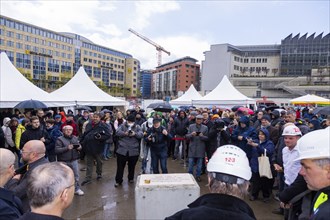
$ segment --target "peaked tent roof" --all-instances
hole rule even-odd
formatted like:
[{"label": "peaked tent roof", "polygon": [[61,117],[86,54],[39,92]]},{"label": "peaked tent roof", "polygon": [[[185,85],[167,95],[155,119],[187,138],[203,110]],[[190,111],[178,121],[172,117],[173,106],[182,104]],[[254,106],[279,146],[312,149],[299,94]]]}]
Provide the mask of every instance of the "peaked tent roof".
[{"label": "peaked tent roof", "polygon": [[230,82],[226,75],[225,75],[221,81],[215,89],[214,89],[209,93],[203,97],[199,99],[193,99],[192,103],[193,105],[208,106],[213,105],[217,105],[225,107],[231,107],[237,105],[241,105],[256,104],[255,100],[247,97],[237,90]]},{"label": "peaked tent roof", "polygon": [[181,96],[178,98],[174,100],[171,100],[170,103],[172,105],[191,105],[193,99],[197,99],[202,98],[202,97],[195,88],[193,84],[191,84],[191,85],[187,91]]},{"label": "peaked tent roof", "polygon": [[12,108],[20,102],[26,100],[32,99],[42,101],[49,107],[56,106],[56,104],[51,101],[50,94],[36,86],[21,74],[10,61],[5,52],[0,53],[0,85],[1,83],[0,92],[0,108]]},{"label": "peaked tent roof", "polygon": [[58,96],[64,101],[72,101],[74,105],[100,106],[124,106],[128,103],[126,101],[116,98],[108,94],[99,88],[89,77],[85,71],[83,67],[80,67],[77,73],[64,85],[60,88],[54,91],[50,94],[53,99],[57,99]]},{"label": "peaked tent roof", "polygon": [[327,99],[316,95],[312,95],[308,94],[291,100],[289,101],[293,104],[326,104],[330,105],[330,99]]}]

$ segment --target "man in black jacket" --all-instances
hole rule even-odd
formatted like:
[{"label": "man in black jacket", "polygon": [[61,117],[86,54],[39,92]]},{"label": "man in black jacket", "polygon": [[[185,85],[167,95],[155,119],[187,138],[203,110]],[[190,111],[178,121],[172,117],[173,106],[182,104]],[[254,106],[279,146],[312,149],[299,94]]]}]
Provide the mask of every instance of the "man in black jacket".
[{"label": "man in black jacket", "polygon": [[48,145],[50,142],[51,141],[49,135],[46,130],[45,128],[40,126],[40,121],[38,117],[36,116],[32,116],[30,120],[31,122],[31,126],[28,126],[25,132],[22,134],[20,142],[20,149],[22,149],[27,142],[31,140],[38,140],[42,141],[45,145]]},{"label": "man in black jacket", "polygon": [[[178,117],[176,117],[174,121],[175,139],[175,145],[174,158],[180,158],[180,155],[183,156],[183,152],[184,154],[186,148],[186,144],[185,135],[186,135],[188,131],[189,121],[185,112],[185,111],[182,110],[178,112]],[[179,152],[180,143],[182,143],[182,147],[181,152]]]},{"label": "man in black jacket", "polygon": [[330,169],[330,153],[329,149],[330,143],[330,129],[330,128],[313,131],[305,135],[299,140],[297,148],[298,148],[299,156],[298,161],[300,160],[302,166],[299,174],[303,176],[307,184],[308,189],[312,190],[317,192],[313,199],[312,204],[309,215],[311,219],[329,219],[330,213]]},{"label": "man in black jacket", "polygon": [[217,149],[207,165],[210,194],[206,194],[200,197],[192,203],[188,205],[189,208],[178,212],[172,216],[165,218],[168,220],[192,220],[209,219],[216,220],[220,219],[241,220],[249,220],[256,219],[252,209],[249,206],[243,199],[244,196],[248,194],[249,179],[250,179],[252,175],[248,160],[244,151],[237,147],[232,145],[226,145]]},{"label": "man in black jacket", "polygon": [[160,125],[161,121],[160,119],[154,118],[153,121],[153,125],[152,127],[148,129],[147,133],[146,138],[145,138],[150,147],[151,153],[151,159],[152,169],[154,174],[159,174],[159,162],[160,160],[161,170],[162,168],[162,173],[168,173],[167,166],[167,141],[172,138],[172,137],[164,127]]},{"label": "man in black jacket", "polygon": [[93,168],[94,159],[96,162],[96,166],[97,180],[100,180],[102,177],[102,165],[101,156],[104,150],[105,141],[110,137],[110,133],[107,126],[101,120],[102,116],[101,113],[94,113],[92,122],[87,124],[85,132],[79,141],[82,145],[83,149],[86,154],[87,161],[86,162],[87,167],[85,180],[81,184],[82,186],[86,184],[91,183]]},{"label": "man in black jacket", "polygon": [[25,168],[25,172],[22,172],[22,174],[17,174],[6,184],[6,188],[13,191],[15,195],[19,197],[22,201],[23,205],[23,211],[25,212],[30,210],[29,202],[27,196],[26,192],[27,188],[27,179],[31,174],[32,170],[40,165],[50,162],[45,158],[46,149],[43,142],[39,140],[31,140],[25,144],[21,151],[21,155],[22,159],[26,165]]},{"label": "man in black jacket", "polygon": [[11,179],[15,172],[14,167],[15,160],[15,156],[10,150],[6,149],[1,149],[0,147],[0,218],[4,220],[6,219],[10,220],[12,219],[16,219],[20,216],[22,215],[22,205],[21,200],[17,197],[10,191],[2,187]]},{"label": "man in black jacket", "polygon": [[225,122],[221,119],[216,119],[214,122],[214,124],[210,129],[208,133],[209,143],[207,147],[207,156],[210,160],[211,157],[218,147],[229,144],[230,140],[230,135],[228,131],[227,132],[227,127],[225,126]]}]

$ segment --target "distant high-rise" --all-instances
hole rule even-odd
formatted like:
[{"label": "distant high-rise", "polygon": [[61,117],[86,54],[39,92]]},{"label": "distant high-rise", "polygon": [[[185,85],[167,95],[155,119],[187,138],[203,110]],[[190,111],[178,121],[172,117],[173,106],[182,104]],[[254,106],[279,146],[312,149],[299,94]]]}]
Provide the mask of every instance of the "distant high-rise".
[{"label": "distant high-rise", "polygon": [[151,91],[152,75],[152,71],[150,70],[141,70],[140,73],[139,80],[140,78],[139,86],[141,94],[141,97],[144,99],[150,99],[151,97]]},{"label": "distant high-rise", "polygon": [[187,56],[159,66],[153,71],[152,88],[152,97],[155,98],[163,99],[165,96],[176,97],[179,91],[185,92],[193,83],[195,87],[198,91],[200,88],[199,84],[200,80],[200,65],[198,64],[196,59]]}]

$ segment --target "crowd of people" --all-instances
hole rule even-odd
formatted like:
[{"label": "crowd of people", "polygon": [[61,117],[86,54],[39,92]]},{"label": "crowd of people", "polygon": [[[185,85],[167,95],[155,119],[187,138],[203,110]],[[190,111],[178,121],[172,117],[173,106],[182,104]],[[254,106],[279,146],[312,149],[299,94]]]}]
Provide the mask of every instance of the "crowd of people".
[{"label": "crowd of people", "polygon": [[[5,203],[11,207],[7,214],[11,220],[36,209],[48,199],[34,199],[40,192],[36,189],[42,185],[34,182],[39,174],[41,181],[48,181],[49,173],[42,175],[43,171],[58,170],[71,178],[62,179],[57,174],[59,187],[51,194],[52,202],[61,204],[61,209],[57,213],[62,213],[74,195],[84,196],[81,186],[92,183],[94,163],[96,167],[96,180],[101,181],[103,162],[116,157],[117,165],[114,188],[120,187],[123,183],[126,163],[128,167],[127,183],[132,184],[136,176],[135,172],[137,163],[141,160],[141,174],[156,174],[169,172],[167,165],[169,159],[188,166],[188,172],[194,176],[197,182],[202,182],[201,175],[207,173],[211,192],[219,190],[217,184],[228,183],[243,187],[248,193],[250,201],[259,200],[261,190],[263,202],[268,203],[272,197],[274,188],[278,188],[278,193],[273,195],[279,202],[279,209],[272,212],[284,215],[284,219],[298,219],[298,216],[307,215],[302,208],[304,198],[308,196],[314,197],[316,187],[305,193],[311,183],[304,178],[308,174],[309,162],[302,162],[297,146],[299,139],[316,131],[329,131],[330,117],[313,114],[313,108],[261,109],[252,113],[247,109],[242,111],[214,107],[210,108],[189,108],[167,112],[152,112],[148,114],[138,107],[122,112],[118,110],[110,111],[106,109],[99,112],[83,110],[74,115],[72,110],[64,113],[63,109],[56,110],[29,110],[21,114],[16,108],[13,114],[4,111],[1,116],[3,123],[0,133],[1,162],[1,184],[11,196],[10,202]],[[214,164],[221,164],[214,155],[232,154],[233,148],[237,154],[243,154],[247,162],[249,172],[240,175],[233,171],[220,171]],[[268,156],[272,179],[259,174],[259,157],[263,154]],[[80,183],[79,170],[86,170],[85,179]],[[320,166],[329,168],[329,154]],[[249,209],[246,219],[255,218]],[[79,160],[85,161],[85,167],[79,168]],[[0,207],[4,206],[3,199],[0,190]],[[184,213],[180,213],[173,219],[180,219]],[[227,148],[228,152],[216,153]],[[64,197],[64,190],[70,197]],[[251,182],[250,188],[246,182]],[[324,148],[329,150],[329,145]],[[14,154],[17,158],[16,164]]]}]

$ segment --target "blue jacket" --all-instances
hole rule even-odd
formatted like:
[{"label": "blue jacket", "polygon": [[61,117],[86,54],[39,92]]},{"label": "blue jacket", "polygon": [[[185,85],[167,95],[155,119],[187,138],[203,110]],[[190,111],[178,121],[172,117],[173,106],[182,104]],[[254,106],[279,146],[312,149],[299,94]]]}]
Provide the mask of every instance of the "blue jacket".
[{"label": "blue jacket", "polygon": [[260,131],[264,133],[266,137],[266,139],[265,141],[261,143],[259,141],[259,145],[256,147],[252,147],[252,152],[250,161],[250,165],[252,172],[257,173],[259,170],[258,157],[260,157],[263,153],[264,155],[264,151],[266,148],[266,154],[269,159],[271,165],[271,159],[275,150],[275,148],[273,143],[270,139],[269,141],[269,133],[267,129],[263,128],[261,128]]},{"label": "blue jacket", "polygon": [[10,220],[12,219],[16,219],[21,216],[23,212],[22,209],[22,203],[20,199],[13,194],[14,193],[4,188],[0,188],[0,219],[4,220],[6,219]]},{"label": "blue jacket", "polygon": [[[242,116],[239,121],[239,125],[237,127],[233,132],[232,137],[232,143],[242,149],[246,154],[249,159],[251,158],[251,149],[252,149],[250,145],[247,145],[247,141],[246,138],[251,138],[254,140],[258,139],[257,138],[257,135],[256,130],[252,127],[248,126],[250,125],[250,121],[248,117],[246,116]],[[245,129],[241,127],[241,123],[247,124],[246,125]],[[242,136],[243,138],[242,140],[238,140],[238,136]]]},{"label": "blue jacket", "polygon": [[59,129],[57,126],[53,126],[52,128],[48,129],[46,129],[48,133],[50,138],[50,142],[46,145],[47,155],[55,155],[55,144],[58,137],[63,136],[63,134]]}]

